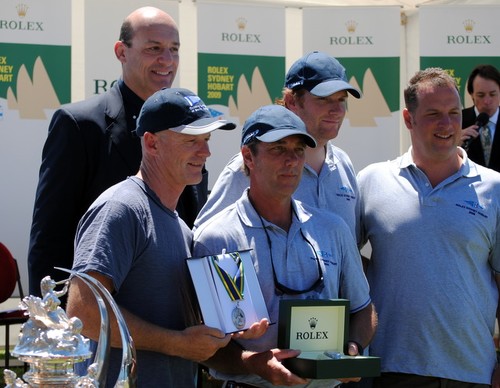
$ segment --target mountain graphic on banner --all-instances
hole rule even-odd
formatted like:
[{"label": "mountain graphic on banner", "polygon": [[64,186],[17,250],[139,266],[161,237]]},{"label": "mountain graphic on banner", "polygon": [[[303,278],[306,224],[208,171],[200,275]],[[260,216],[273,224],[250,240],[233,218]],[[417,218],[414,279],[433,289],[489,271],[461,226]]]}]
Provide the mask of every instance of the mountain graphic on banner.
[{"label": "mountain graphic on banner", "polygon": [[[348,111],[346,116],[349,120],[351,127],[377,127],[377,124],[375,120],[376,117],[391,117],[391,112],[389,107],[370,68],[368,68],[365,72],[363,79],[363,97],[360,99],[348,98]],[[355,87],[361,90],[357,81],[353,76],[349,82]]]},{"label": "mountain graphic on banner", "polygon": [[47,119],[44,109],[55,109],[59,107],[60,103],[42,60],[39,56],[34,62],[33,73],[33,80],[32,82],[25,65],[21,65],[17,77],[17,99],[10,86],[7,91],[7,100],[8,108],[12,110],[18,110],[20,119]]},{"label": "mountain graphic on banner", "polygon": [[241,75],[238,81],[237,90],[237,98],[238,104],[234,101],[233,95],[229,96],[228,105],[230,116],[239,118],[240,122],[243,123],[250,114],[262,106],[272,104],[272,101],[260,71],[256,66],[252,74],[251,87],[249,85],[244,75]]}]

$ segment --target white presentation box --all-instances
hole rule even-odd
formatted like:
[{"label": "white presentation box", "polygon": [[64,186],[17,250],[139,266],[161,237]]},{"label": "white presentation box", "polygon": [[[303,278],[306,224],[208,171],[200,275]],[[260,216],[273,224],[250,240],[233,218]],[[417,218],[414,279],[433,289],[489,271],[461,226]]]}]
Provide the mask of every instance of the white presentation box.
[{"label": "white presentation box", "polygon": [[217,328],[226,333],[236,332],[248,329],[252,324],[266,317],[269,321],[269,316],[255,271],[249,250],[233,252],[196,258],[187,258],[187,263],[196,292],[204,323],[208,326]]}]

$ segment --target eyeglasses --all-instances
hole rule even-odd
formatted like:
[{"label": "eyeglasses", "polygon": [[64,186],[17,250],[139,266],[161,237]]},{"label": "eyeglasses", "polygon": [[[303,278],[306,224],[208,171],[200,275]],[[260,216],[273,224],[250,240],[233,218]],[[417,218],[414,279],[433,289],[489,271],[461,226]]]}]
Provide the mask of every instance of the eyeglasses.
[{"label": "eyeglasses", "polygon": [[314,247],[310,241],[306,237],[301,229],[300,232],[302,237],[308,244],[312,249],[314,253],[316,261],[318,274],[317,278],[311,286],[306,289],[300,290],[295,289],[287,287],[278,280],[275,269],[272,252],[272,245],[271,240],[266,227],[263,222],[262,217],[259,216],[261,220],[262,226],[266,235],[267,241],[269,248],[270,253],[273,276],[274,285],[278,295],[286,294],[289,295],[297,295],[307,293],[316,289],[323,285],[324,279],[324,275],[323,270],[320,263],[320,260]]}]

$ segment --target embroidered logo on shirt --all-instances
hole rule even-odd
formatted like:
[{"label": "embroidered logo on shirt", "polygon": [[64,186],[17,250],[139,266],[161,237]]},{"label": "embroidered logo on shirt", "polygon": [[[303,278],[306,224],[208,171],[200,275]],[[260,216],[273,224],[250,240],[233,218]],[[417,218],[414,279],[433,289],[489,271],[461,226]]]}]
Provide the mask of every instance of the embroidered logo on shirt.
[{"label": "embroidered logo on shirt", "polygon": [[326,267],[331,265],[336,266],[337,264],[331,252],[324,251],[322,250],[318,250],[317,252],[320,256]]},{"label": "embroidered logo on shirt", "polygon": [[350,187],[346,186],[341,186],[343,187],[340,187],[336,195],[339,197],[342,197],[349,201],[351,200],[355,200],[356,198],[354,194],[354,192]]},{"label": "embroidered logo on shirt", "polygon": [[485,218],[488,218],[487,214],[483,213],[482,210],[485,210],[485,207],[478,203],[479,202],[468,200],[463,200],[465,204],[456,203],[456,206],[462,208],[466,210],[472,215],[479,215]]},{"label": "embroidered logo on shirt", "polygon": [[472,201],[466,201],[468,200],[464,201],[466,203],[471,207],[475,209],[479,209],[484,210],[484,207],[479,204],[479,203]]}]

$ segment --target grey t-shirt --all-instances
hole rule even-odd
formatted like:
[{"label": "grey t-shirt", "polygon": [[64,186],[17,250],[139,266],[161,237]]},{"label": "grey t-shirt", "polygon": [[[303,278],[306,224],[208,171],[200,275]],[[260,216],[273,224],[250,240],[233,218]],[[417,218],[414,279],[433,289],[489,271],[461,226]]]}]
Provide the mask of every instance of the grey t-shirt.
[{"label": "grey t-shirt", "polygon": [[[190,256],[192,233],[184,222],[173,212],[163,206],[154,192],[141,180],[135,177],[131,177],[105,191],[91,206],[82,219],[77,230],[74,269],[81,272],[96,271],[112,278],[116,292],[114,297],[117,304],[134,314],[154,324],[173,330],[183,330],[188,324],[185,309],[187,305],[185,287],[188,277],[184,260]],[[138,387],[194,387],[195,364],[190,361],[153,352],[137,350]],[[121,349],[112,349],[108,386],[115,382],[121,359]]]}]

